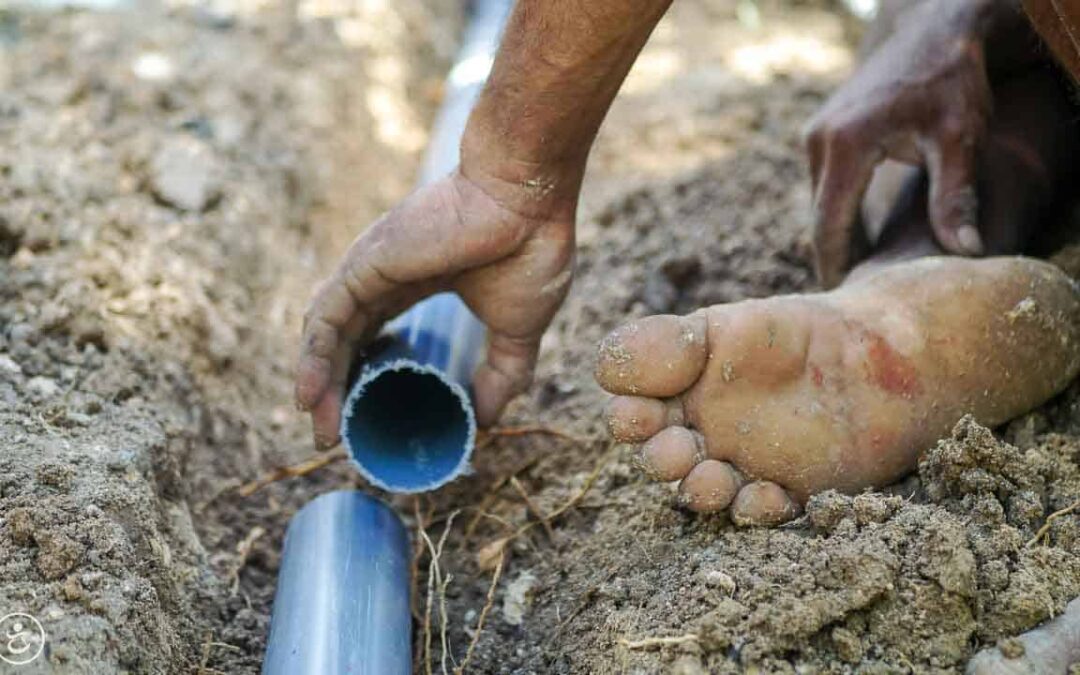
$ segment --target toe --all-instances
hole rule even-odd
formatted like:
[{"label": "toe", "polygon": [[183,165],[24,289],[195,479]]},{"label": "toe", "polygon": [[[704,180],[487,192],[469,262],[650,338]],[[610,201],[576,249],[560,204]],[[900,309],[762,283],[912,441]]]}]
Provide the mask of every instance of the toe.
[{"label": "toe", "polygon": [[706,341],[707,321],[701,313],[683,317],[665,315],[648,317],[630,322],[608,335],[600,344],[596,377],[601,386],[612,393],[659,397],[670,397],[682,393],[698,379],[705,365],[707,356]]},{"label": "toe", "polygon": [[801,513],[801,507],[779,484],[766,481],[757,481],[747,485],[739,491],[731,505],[731,520],[739,526],[775,526],[791,520]]},{"label": "toe", "polygon": [[704,460],[696,465],[685,477],[679,487],[679,503],[690,510],[697,512],[715,512],[727,508],[743,483],[741,477],[731,464],[715,460]]},{"label": "toe", "polygon": [[703,438],[699,434],[681,426],[670,426],[659,432],[644,444],[639,461],[640,468],[653,479],[661,481],[670,481],[679,480],[687,476],[693,468],[705,459]]},{"label": "toe", "polygon": [[622,442],[638,442],[646,440],[671,424],[681,424],[683,420],[681,403],[675,400],[665,402],[657,399],[634,396],[619,396],[612,399],[608,405],[605,415],[609,432],[615,440]]}]

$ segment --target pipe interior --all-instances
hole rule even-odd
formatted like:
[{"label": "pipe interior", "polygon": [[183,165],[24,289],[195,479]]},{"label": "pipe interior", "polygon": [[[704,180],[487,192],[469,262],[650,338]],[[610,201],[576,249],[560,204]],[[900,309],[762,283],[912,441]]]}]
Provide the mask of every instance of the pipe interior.
[{"label": "pipe interior", "polygon": [[463,407],[463,403],[446,382],[433,373],[401,369],[385,371],[368,383],[354,405],[346,429],[348,446],[355,460],[368,472],[391,489],[409,491],[429,489],[450,479],[456,474],[463,456],[468,452],[469,412]]}]

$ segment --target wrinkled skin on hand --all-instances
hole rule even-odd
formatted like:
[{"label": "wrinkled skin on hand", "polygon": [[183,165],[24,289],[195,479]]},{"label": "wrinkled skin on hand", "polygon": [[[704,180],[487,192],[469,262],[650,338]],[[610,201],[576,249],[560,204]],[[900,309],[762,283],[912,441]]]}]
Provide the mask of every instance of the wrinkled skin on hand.
[{"label": "wrinkled skin on hand", "polygon": [[837,90],[810,122],[806,136],[812,178],[815,224],[814,238],[818,276],[826,287],[836,286],[864,252],[857,250],[863,234],[858,216],[861,201],[877,165],[887,158],[926,167],[931,181],[928,210],[936,239],[946,252],[976,256],[984,250],[977,228],[977,202],[975,188],[976,149],[985,129],[992,102],[982,38],[971,21],[935,15],[936,3],[927,3],[905,18],[904,24],[876,49],[850,80]]},{"label": "wrinkled skin on hand", "polygon": [[440,181],[420,189],[365,230],[353,243],[335,271],[317,289],[306,313],[294,394],[299,408],[311,411],[317,448],[337,444],[342,397],[350,362],[357,348],[372,339],[386,322],[426,296],[443,291],[456,291],[489,330],[486,358],[473,378],[479,424],[493,424],[508,401],[530,385],[542,334],[565,297],[571,281],[574,245],[573,204],[542,217],[516,206],[504,197],[497,200],[473,181],[457,172]]}]

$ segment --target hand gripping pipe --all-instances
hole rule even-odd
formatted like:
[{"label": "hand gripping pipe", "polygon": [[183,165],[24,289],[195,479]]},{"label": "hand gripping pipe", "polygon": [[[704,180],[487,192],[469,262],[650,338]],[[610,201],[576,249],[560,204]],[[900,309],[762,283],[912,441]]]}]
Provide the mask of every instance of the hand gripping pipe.
[{"label": "hand gripping pipe", "polygon": [[302,508],[292,519],[286,535],[262,675],[407,675],[411,673],[410,548],[407,534],[398,516],[380,501],[356,491],[340,491],[321,495]]},{"label": "hand gripping pipe", "polygon": [[[317,497],[294,516],[286,535],[262,675],[406,675],[411,672],[410,549],[407,534],[398,516],[384,504],[359,492],[334,492]],[[365,362],[344,406],[341,436],[360,471],[375,485],[391,491],[417,492],[438,488],[467,469],[477,429],[467,389],[483,343],[484,328],[454,294],[440,294],[422,302],[390,324],[384,346]],[[449,77],[446,101],[439,116],[421,175],[421,185],[453,171],[465,122],[489,70],[511,0],[478,0],[474,5],[462,52]]]},{"label": "hand gripping pipe", "polygon": [[[364,362],[343,406],[340,436],[360,472],[373,485],[392,492],[413,493],[436,489],[468,470],[476,433],[476,420],[468,389],[484,343],[485,329],[455,293],[441,293],[419,303],[387,326],[385,337]],[[419,181],[421,186],[443,177],[456,168],[460,141],[470,112],[488,74],[512,0],[479,0],[475,1],[461,52],[448,78],[446,98],[435,125]]]}]

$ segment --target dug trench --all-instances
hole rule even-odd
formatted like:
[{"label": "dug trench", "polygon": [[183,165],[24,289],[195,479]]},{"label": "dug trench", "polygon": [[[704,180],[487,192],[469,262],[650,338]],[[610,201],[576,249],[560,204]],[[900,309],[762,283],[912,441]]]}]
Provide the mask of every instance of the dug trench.
[{"label": "dug trench", "polygon": [[[256,672],[262,656],[284,528],[294,511],[320,492],[362,485],[344,462],[249,492],[244,484],[313,455],[305,421],[290,404],[290,373],[300,313],[312,284],[358,228],[409,190],[460,21],[451,2],[417,1],[382,9],[320,6],[237,15],[192,9],[150,14],[3,15],[0,185],[0,605],[39,616],[51,634],[45,672]],[[918,475],[886,490],[854,496],[827,493],[811,501],[804,519],[780,530],[736,529],[722,517],[700,517],[675,509],[672,486],[647,482],[631,468],[628,450],[605,441],[602,394],[591,375],[597,341],[626,318],[815,287],[808,258],[808,181],[798,133],[803,123],[852,66],[852,34],[842,17],[813,3],[755,4],[712,1],[676,4],[649,43],[601,133],[583,195],[576,285],[545,341],[537,381],[475,453],[475,474],[423,498],[385,496],[415,532],[422,527],[436,540],[451,525],[437,566],[446,586],[428,583],[434,562],[417,546],[414,630],[418,673],[467,666],[468,672],[957,672],[977,649],[1002,642],[1058,613],[1080,590],[1080,533],[1075,516],[1048,517],[1080,499],[1080,389],[1074,386],[1043,407],[993,431],[966,420],[921,459]]]}]

